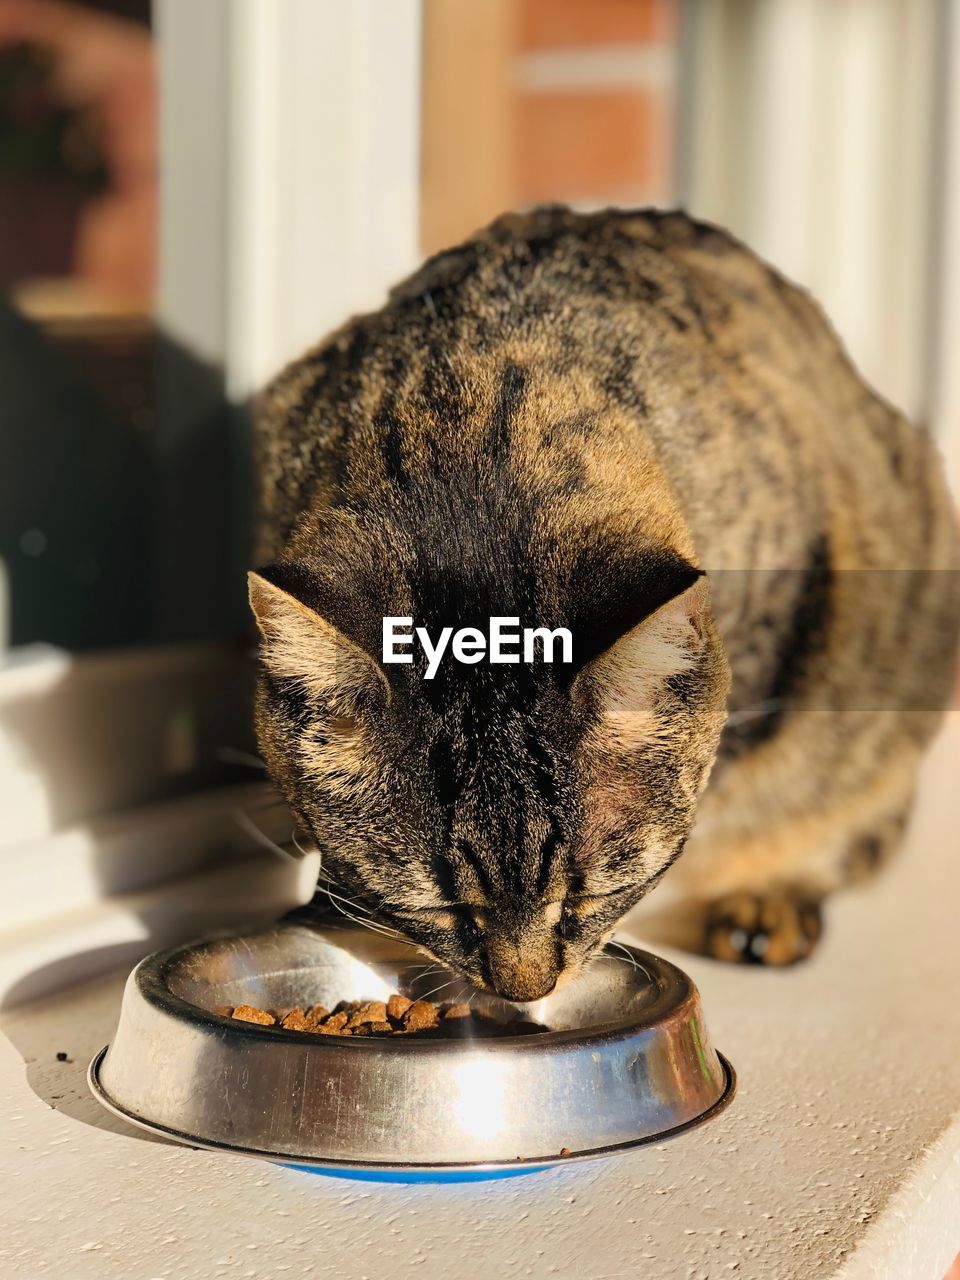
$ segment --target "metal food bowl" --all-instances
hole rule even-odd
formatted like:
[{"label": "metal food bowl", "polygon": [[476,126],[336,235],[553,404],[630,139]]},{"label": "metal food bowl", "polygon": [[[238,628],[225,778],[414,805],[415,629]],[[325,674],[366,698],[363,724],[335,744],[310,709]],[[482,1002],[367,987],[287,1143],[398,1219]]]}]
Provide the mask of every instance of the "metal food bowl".
[{"label": "metal food bowl", "polygon": [[[143,960],[128,978],[116,1037],[90,1064],[90,1086],[104,1106],[140,1126],[188,1144],[300,1164],[357,1169],[423,1170],[492,1169],[602,1155],[674,1134],[717,1114],[734,1094],[734,1073],[711,1045],[693,982],[678,968],[644,950],[609,951],[576,980],[534,1004],[515,1005],[482,992],[429,962],[415,949],[360,930],[291,919],[265,931],[166,950]],[[473,998],[473,1009],[505,1022],[534,1020],[548,1031],[481,1039],[353,1038],[299,1032],[245,1023],[216,1014],[216,1008],[244,1003],[273,1010],[353,999],[384,999],[394,991],[446,1001]]]}]

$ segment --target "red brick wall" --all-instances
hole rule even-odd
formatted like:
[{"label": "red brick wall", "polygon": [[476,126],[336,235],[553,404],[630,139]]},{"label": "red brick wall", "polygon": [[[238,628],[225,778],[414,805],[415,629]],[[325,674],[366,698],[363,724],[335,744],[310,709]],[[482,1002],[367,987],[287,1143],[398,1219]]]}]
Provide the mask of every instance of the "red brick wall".
[{"label": "red brick wall", "polygon": [[554,200],[586,205],[664,203],[672,199],[679,0],[486,0],[481,10],[457,0],[425,0],[423,249],[432,251],[457,240],[501,211]]},{"label": "red brick wall", "polygon": [[676,35],[677,7],[671,0],[519,0],[518,44],[521,49],[567,47],[579,48],[600,45],[614,45],[628,42],[640,44],[671,39]]}]

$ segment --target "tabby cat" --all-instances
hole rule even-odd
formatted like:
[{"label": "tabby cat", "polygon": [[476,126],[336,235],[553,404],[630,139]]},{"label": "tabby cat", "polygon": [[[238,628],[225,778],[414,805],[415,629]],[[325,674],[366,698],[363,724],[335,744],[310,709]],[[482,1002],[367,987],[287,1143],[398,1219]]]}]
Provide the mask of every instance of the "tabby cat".
[{"label": "tabby cat", "polygon": [[[882,860],[904,825],[920,757],[949,696],[958,625],[957,550],[952,513],[934,446],[862,382],[815,303],[728,235],[679,213],[611,211],[587,215],[553,208],[502,218],[467,242],[428,261],[375,313],[357,318],[282,372],[264,394],[259,412],[260,562],[249,592],[263,641],[257,731],[267,768],[323,855],[324,887],[486,988],[514,1000],[535,1000],[578,972],[626,914],[666,876],[656,897],[684,904],[709,955],[785,964],[810,952],[819,933],[822,898]],[[486,628],[493,615],[572,631],[572,663],[445,663],[426,681],[422,651],[406,666],[381,661],[385,616],[408,616],[435,635],[443,626]]]}]

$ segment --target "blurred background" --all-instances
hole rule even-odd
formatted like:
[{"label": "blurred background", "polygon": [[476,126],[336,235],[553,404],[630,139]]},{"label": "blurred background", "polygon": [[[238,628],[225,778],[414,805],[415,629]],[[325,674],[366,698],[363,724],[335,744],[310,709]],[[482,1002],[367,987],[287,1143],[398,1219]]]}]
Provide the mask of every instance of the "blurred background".
[{"label": "blurred background", "polygon": [[224,638],[242,629],[248,433],[239,407],[254,386],[358,307],[375,306],[392,279],[506,209],[559,200],[578,206],[678,204],[730,228],[820,298],[869,379],[916,418],[934,423],[948,452],[956,323],[956,5],[948,0],[428,0],[342,5],[320,0],[0,0],[0,269],[4,422],[0,458],[0,550],[4,580],[0,643],[4,651],[44,641],[71,650]]},{"label": "blurred background", "polygon": [[[398,277],[504,210],[554,200],[578,206],[677,204],[726,226],[819,297],[869,380],[939,436],[955,485],[960,474],[960,4],[955,0],[298,0],[0,0],[0,808],[0,852],[164,799],[249,777],[248,637],[244,574],[248,558],[249,394],[280,366],[355,310],[375,306]],[[106,872],[100,836],[93,837],[95,881],[119,892],[158,878],[153,864]],[[193,839],[207,857],[209,829]]]}]

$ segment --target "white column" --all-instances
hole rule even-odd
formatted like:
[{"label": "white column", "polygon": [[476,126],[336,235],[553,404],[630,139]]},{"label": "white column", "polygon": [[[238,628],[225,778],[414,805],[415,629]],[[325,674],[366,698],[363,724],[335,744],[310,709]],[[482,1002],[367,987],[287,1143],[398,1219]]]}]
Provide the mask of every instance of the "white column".
[{"label": "white column", "polygon": [[158,54],[160,186],[159,265],[155,314],[160,329],[196,356],[217,365],[224,357],[226,324],[226,259],[223,249],[228,218],[227,146],[229,125],[227,95],[230,0],[154,0],[154,24]]},{"label": "white column", "polygon": [[685,92],[688,118],[682,167],[690,210],[726,225],[791,278],[814,291],[869,381],[914,416],[926,418],[929,402],[928,366],[931,202],[938,162],[934,114],[937,91],[937,5],[913,0],[689,0],[690,55]]},{"label": "white column", "polygon": [[231,0],[230,177],[228,263],[229,327],[228,379],[232,395],[244,395],[358,309],[378,306],[389,286],[415,265],[418,255],[420,0],[350,0]]},{"label": "white column", "polygon": [[957,72],[960,67],[960,2],[948,0],[949,21],[944,34],[946,44],[941,54],[944,67],[953,71],[946,78],[941,129],[943,150],[940,177],[937,242],[939,250],[936,290],[932,420],[945,455],[948,474],[956,496],[960,501],[960,83]]}]

